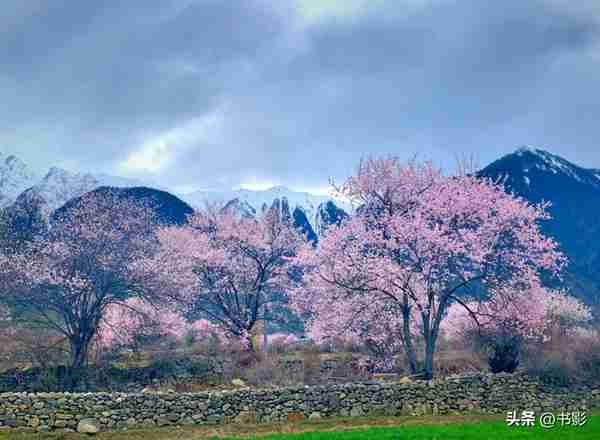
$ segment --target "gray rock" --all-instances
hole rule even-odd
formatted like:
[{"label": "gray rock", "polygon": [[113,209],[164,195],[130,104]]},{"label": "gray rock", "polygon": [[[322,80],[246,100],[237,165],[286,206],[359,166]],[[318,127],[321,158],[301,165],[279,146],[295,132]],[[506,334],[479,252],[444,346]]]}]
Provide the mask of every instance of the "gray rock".
[{"label": "gray rock", "polygon": [[364,412],[361,406],[354,406],[350,411],[350,416],[353,417],[359,417],[364,415]]},{"label": "gray rock", "polygon": [[100,430],[100,426],[98,422],[94,419],[84,419],[80,420],[77,426],[77,432],[81,433],[90,434],[95,434],[99,432]]},{"label": "gray rock", "polygon": [[247,387],[246,382],[241,379],[237,378],[236,378],[231,381],[231,384],[237,387]]},{"label": "gray rock", "polygon": [[322,419],[322,415],[318,412],[314,412],[309,415],[309,420],[320,420]]}]

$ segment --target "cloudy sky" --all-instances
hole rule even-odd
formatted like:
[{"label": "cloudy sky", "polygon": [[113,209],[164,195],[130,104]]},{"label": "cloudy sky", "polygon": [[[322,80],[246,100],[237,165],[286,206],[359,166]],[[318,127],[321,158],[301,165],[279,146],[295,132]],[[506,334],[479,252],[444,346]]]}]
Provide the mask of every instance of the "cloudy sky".
[{"label": "cloudy sky", "polygon": [[98,171],[153,180],[180,189],[213,186],[265,187],[271,183],[312,190],[322,189],[330,176],[339,179],[351,172],[358,160],[367,154],[389,154],[433,160],[441,166],[450,166],[457,156],[472,155],[483,165],[523,144],[539,146],[583,165],[600,168],[600,3],[596,0],[196,0],[128,1],[2,0],[0,22],[0,151],[15,154],[39,170],[54,165],[81,171]]}]

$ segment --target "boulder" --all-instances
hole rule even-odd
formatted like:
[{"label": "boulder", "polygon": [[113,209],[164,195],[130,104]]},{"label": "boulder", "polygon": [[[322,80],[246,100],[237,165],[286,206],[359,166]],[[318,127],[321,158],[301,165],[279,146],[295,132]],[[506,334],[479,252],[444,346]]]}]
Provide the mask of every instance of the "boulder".
[{"label": "boulder", "polygon": [[80,420],[77,426],[77,432],[82,433],[91,434],[95,434],[99,432],[100,430],[100,426],[98,422],[94,419],[84,419]]},{"label": "boulder", "polygon": [[231,381],[231,384],[237,387],[247,387],[246,382],[241,379],[237,378],[236,378]]},{"label": "boulder", "polygon": [[322,418],[321,414],[318,412],[314,412],[309,415],[309,420],[313,421],[317,420],[321,420]]},{"label": "boulder", "polygon": [[234,419],[234,423],[245,424],[253,424],[257,422],[257,415],[255,411],[253,410],[249,410],[247,411],[243,411],[238,414]]}]

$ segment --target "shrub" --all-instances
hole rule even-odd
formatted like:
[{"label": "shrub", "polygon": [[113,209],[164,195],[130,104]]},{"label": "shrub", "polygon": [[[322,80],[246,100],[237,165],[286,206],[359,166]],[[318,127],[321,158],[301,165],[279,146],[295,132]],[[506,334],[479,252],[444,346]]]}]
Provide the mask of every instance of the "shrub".
[{"label": "shrub", "polygon": [[513,336],[512,338],[508,338],[493,344],[488,360],[489,366],[492,373],[499,373],[504,372],[511,373],[515,371],[519,365],[520,343],[517,336]]},{"label": "shrub", "polygon": [[552,338],[542,341],[528,343],[524,350],[524,361],[527,371],[531,374],[539,377],[544,382],[551,385],[564,386],[575,383],[583,383],[598,382],[600,378],[600,333],[597,329],[591,328],[577,327],[568,329],[558,334],[554,334]]},{"label": "shrub", "polygon": [[492,328],[480,329],[474,329],[468,333],[471,337],[474,344],[475,351],[486,355],[489,368],[491,372],[495,374],[503,372],[512,373],[516,370],[520,362],[521,349],[523,344],[523,338],[517,326],[513,322],[506,321]]},{"label": "shrub", "polygon": [[578,377],[596,382],[600,382],[600,330],[596,329],[586,329],[575,333],[575,342],[569,346],[575,351],[575,360],[579,373]]}]

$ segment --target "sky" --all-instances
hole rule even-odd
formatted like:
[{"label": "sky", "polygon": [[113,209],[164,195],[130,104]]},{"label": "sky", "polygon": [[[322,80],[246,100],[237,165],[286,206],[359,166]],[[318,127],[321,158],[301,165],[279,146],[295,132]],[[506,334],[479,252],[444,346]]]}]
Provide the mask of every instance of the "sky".
[{"label": "sky", "polygon": [[584,166],[600,168],[600,3],[596,0],[194,0],[128,1],[2,0],[0,22],[0,152],[14,154],[35,168],[44,169],[54,165],[77,171],[91,171],[150,180],[180,190],[213,187],[262,188],[277,184],[321,193],[330,178],[338,181],[351,174],[362,157],[391,155],[432,161],[442,167],[452,167],[458,157],[472,157],[483,166],[522,145],[538,146]]}]

